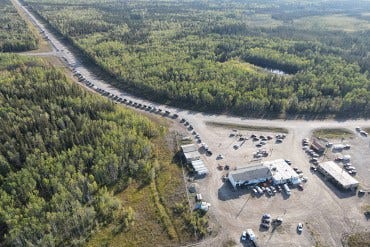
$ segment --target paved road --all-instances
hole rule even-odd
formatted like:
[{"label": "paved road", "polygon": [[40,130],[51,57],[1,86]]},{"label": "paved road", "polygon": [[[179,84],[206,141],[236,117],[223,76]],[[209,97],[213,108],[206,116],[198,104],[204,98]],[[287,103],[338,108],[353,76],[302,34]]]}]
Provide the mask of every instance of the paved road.
[{"label": "paved road", "polygon": [[68,48],[61,42],[40,22],[23,6],[22,6],[18,0],[13,1],[20,6],[24,10],[31,21],[48,39],[53,48],[52,52],[38,54],[42,56],[47,55],[54,55],[62,58],[67,65],[68,66],[77,70],[88,80],[94,83],[98,87],[103,89],[111,93],[142,104],[151,105],[177,114],[187,119],[195,126],[202,124],[207,121],[227,122],[228,123],[247,124],[265,126],[273,126],[286,128],[292,131],[296,131],[300,132],[303,129],[309,129],[323,127],[333,128],[334,127],[352,127],[357,125],[364,126],[370,126],[370,120],[349,120],[345,121],[329,120],[322,121],[318,120],[283,120],[279,119],[275,120],[251,119],[221,115],[213,115],[181,109],[159,104],[145,100],[139,98],[122,91],[112,86],[107,82],[97,79],[93,72],[89,71]]},{"label": "paved road", "polygon": [[[355,126],[370,126],[370,121],[361,119],[359,120],[348,120],[344,121],[330,120],[321,121],[319,120],[285,120],[279,119],[275,120],[255,119],[242,118],[224,115],[215,115],[181,109],[159,104],[138,98],[114,87],[108,83],[97,78],[92,71],[89,71],[71,51],[61,42],[40,22],[17,0],[12,1],[21,7],[25,12],[32,22],[49,41],[52,47],[52,51],[47,53],[35,53],[31,55],[53,55],[59,57],[71,70],[76,69],[85,78],[97,87],[117,96],[142,104],[162,109],[162,111],[169,111],[173,114],[178,114],[180,119],[184,118],[192,125],[202,138],[202,140],[210,144],[210,147],[215,144],[212,139],[214,134],[210,128],[206,127],[207,121],[240,124],[286,128],[289,132],[292,139],[292,143],[299,143],[301,139],[309,135],[312,130],[316,128],[347,128],[353,130]],[[235,219],[225,217],[224,213],[226,205],[222,210],[223,205],[219,200],[217,196],[219,185],[219,177],[211,175],[208,179],[209,183],[207,187],[211,195],[210,200],[215,217],[219,219],[223,226],[221,232],[216,239],[211,239],[201,243],[201,245],[208,246],[218,246],[221,244],[220,239],[225,238],[230,234],[234,234],[236,239],[239,233],[235,225]],[[299,153],[298,146],[294,152]],[[301,158],[297,156],[297,160]]]}]

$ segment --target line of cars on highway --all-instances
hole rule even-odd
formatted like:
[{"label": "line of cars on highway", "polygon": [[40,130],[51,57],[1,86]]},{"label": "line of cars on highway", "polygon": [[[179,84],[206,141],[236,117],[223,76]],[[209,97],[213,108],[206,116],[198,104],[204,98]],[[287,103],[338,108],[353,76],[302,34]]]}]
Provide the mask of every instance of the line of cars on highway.
[{"label": "line of cars on highway", "polygon": [[157,108],[151,105],[148,105],[136,102],[116,95],[98,87],[93,83],[86,79],[80,72],[75,69],[73,69],[73,75],[77,77],[79,82],[83,83],[97,92],[106,97],[107,97],[116,102],[121,103],[140,109],[152,112],[153,113],[160,113],[164,116],[172,117],[174,119],[178,118],[178,114],[174,114],[171,116],[171,111],[165,111],[159,108]]},{"label": "line of cars on highway", "polygon": [[368,132],[367,132],[361,128],[359,127],[357,127],[355,128],[357,132],[361,134],[362,136],[367,137],[368,136]]},{"label": "line of cars on highway", "polygon": [[[116,102],[128,105],[142,110],[149,111],[152,113],[162,114],[162,116],[169,117],[173,119],[177,119],[179,117],[178,114],[171,114],[171,112],[167,110],[163,110],[154,106],[140,103],[118,96],[98,87],[93,83],[88,80],[77,70],[73,67],[73,73],[80,83],[83,83],[94,90],[99,93],[103,96],[107,97]],[[194,129],[194,127],[185,119],[183,118],[179,121],[186,127],[188,131],[192,131],[195,139],[201,146],[205,151],[206,155],[210,156],[214,153],[209,149],[208,144],[202,143],[200,136]]]}]

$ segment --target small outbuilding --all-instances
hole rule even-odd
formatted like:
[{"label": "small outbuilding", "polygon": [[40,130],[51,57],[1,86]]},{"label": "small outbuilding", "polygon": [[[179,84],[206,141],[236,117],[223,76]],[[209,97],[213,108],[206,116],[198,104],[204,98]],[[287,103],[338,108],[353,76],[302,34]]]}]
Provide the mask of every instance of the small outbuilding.
[{"label": "small outbuilding", "polygon": [[321,154],[325,151],[325,143],[321,140],[319,138],[313,137],[311,143],[311,148],[318,153]]},{"label": "small outbuilding", "polygon": [[182,151],[187,163],[191,163],[193,161],[199,160],[200,158],[200,154],[197,149],[197,146],[194,144],[188,144],[186,145],[182,145],[181,148]]},{"label": "small outbuilding", "polygon": [[194,170],[197,174],[197,175],[202,176],[207,175],[209,172],[204,163],[202,160],[194,160],[196,161],[192,161],[191,164]]}]

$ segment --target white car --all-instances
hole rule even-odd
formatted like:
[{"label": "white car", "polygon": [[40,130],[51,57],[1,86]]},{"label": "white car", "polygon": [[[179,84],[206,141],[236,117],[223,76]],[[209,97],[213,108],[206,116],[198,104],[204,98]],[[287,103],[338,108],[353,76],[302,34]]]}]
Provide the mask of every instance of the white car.
[{"label": "white car", "polygon": [[303,230],[303,224],[302,223],[298,223],[297,228],[298,233],[301,233]]},{"label": "white car", "polygon": [[241,239],[242,241],[246,241],[247,239],[247,233],[248,232],[244,231],[242,233]]},{"label": "white car", "polygon": [[253,241],[255,240],[255,235],[252,229],[247,229],[246,231],[249,239]]}]

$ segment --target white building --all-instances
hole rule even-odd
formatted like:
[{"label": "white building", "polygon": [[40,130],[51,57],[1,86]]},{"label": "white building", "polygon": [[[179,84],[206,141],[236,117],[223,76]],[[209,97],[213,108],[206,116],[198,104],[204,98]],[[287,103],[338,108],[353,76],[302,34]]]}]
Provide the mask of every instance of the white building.
[{"label": "white building", "polygon": [[189,144],[185,145],[182,145],[181,148],[184,156],[187,162],[187,163],[191,163],[193,161],[199,160],[200,158],[200,153],[199,153],[196,145],[194,144]]},{"label": "white building", "polygon": [[260,183],[265,182],[270,180],[275,185],[287,183],[297,184],[301,182],[298,174],[288,165],[284,159],[278,159],[273,161],[267,161],[260,164],[247,167],[239,168],[238,166],[237,170],[229,172],[229,180],[233,187],[235,188],[242,185],[251,185]]},{"label": "white building", "polygon": [[197,175],[201,176],[203,175],[207,175],[209,172],[204,163],[202,160],[196,160],[191,162],[192,166],[194,169],[194,170],[197,174]]},{"label": "white building", "polygon": [[271,161],[267,161],[262,164],[267,167],[268,167],[271,172],[272,176],[273,184],[278,185],[276,184],[281,184],[288,183],[297,184],[301,182],[301,181],[298,174],[293,170],[291,166],[288,165],[284,159],[276,159],[278,160]]}]

